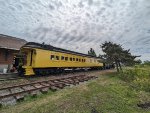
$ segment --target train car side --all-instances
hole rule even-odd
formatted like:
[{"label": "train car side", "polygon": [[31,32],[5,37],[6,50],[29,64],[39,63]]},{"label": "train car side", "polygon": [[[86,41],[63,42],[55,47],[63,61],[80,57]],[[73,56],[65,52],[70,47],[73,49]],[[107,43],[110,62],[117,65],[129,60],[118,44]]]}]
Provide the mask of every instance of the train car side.
[{"label": "train car side", "polygon": [[94,57],[84,56],[77,54],[73,54],[65,52],[57,51],[47,50],[39,48],[33,47],[27,47],[25,46],[21,48],[22,53],[23,52],[26,53],[26,64],[23,65],[24,74],[29,76],[32,75],[45,73],[46,74],[50,73],[52,71],[59,71],[64,69],[68,69],[85,68],[98,68],[103,66],[103,63],[100,63],[97,58]]}]

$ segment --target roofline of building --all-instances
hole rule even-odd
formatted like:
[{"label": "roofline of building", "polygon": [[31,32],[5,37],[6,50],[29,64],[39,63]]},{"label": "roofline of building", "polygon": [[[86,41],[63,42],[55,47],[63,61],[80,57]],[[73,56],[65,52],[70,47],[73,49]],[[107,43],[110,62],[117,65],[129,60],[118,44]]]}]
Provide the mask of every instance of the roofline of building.
[{"label": "roofline of building", "polygon": [[0,37],[3,36],[1,37],[13,38],[20,40],[22,40],[26,42],[28,42],[24,39],[15,37],[7,35],[1,34],[0,33]]},{"label": "roofline of building", "polygon": [[0,46],[0,49],[6,49],[19,51],[20,49],[13,48],[3,47]]}]

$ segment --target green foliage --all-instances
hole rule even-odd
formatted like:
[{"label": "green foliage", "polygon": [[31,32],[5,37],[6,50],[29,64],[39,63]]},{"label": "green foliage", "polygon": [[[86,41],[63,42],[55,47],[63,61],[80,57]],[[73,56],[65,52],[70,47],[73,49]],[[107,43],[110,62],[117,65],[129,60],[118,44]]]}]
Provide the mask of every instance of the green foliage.
[{"label": "green foliage", "polygon": [[[130,53],[130,49],[128,50],[126,50],[123,48],[122,47],[120,44],[118,44],[111,42],[106,42],[108,41],[104,42],[100,47],[102,48],[102,50],[105,54],[102,56],[101,54],[100,58],[101,56],[106,61],[110,63],[115,63],[116,65],[116,66],[118,73],[121,69],[122,72],[122,66],[121,66],[122,64],[127,65],[132,65],[136,63],[140,63],[140,60],[135,61],[135,58],[139,56],[134,56]],[[119,69],[120,67],[120,70]]]},{"label": "green foliage", "polygon": [[130,82],[134,80],[135,78],[135,76],[132,70],[131,69],[127,69],[129,70],[126,70],[120,73],[119,76],[119,77],[125,81]]},{"label": "green foliage", "polygon": [[150,67],[150,61],[146,60],[145,62],[144,60],[144,65],[149,65]]},{"label": "green foliage", "polygon": [[88,55],[90,55],[96,57],[96,54],[93,48],[90,48],[89,52],[88,50]]},{"label": "green foliage", "polygon": [[135,64],[138,65],[139,65],[143,62],[139,59],[137,60],[135,60]]},{"label": "green foliage", "polygon": [[147,66],[143,67],[139,66],[135,66],[134,68],[130,68],[126,69],[121,73],[119,75],[120,78],[127,82],[131,83],[132,86],[139,90],[143,90],[149,92],[150,92],[150,68],[149,66],[145,67]]},{"label": "green foliage", "polygon": [[142,79],[136,78],[133,82],[135,88],[140,90],[144,90],[145,91],[150,92],[150,79],[144,78]]}]

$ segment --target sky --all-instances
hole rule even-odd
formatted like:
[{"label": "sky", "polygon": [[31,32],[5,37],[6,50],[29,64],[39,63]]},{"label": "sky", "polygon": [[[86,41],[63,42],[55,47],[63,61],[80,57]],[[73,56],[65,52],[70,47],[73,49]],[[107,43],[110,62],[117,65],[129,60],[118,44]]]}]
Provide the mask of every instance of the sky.
[{"label": "sky", "polygon": [[78,52],[87,53],[90,48],[92,48],[96,51],[97,55],[102,53],[100,45],[106,41],[111,41],[115,43],[121,44],[124,49],[130,49],[133,55],[143,55],[139,58],[143,60],[150,60],[150,0],[0,0],[0,34],[8,35],[24,39],[28,41],[32,41],[41,43],[44,42],[51,45]]}]

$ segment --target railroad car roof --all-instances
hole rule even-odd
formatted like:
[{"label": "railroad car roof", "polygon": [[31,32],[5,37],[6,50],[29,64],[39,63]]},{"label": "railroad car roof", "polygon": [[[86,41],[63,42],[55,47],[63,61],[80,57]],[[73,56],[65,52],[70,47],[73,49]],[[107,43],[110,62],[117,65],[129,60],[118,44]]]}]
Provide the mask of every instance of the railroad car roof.
[{"label": "railroad car roof", "polygon": [[28,47],[37,48],[41,49],[54,51],[59,52],[68,53],[76,55],[84,56],[88,57],[97,58],[99,57],[94,57],[90,55],[81,53],[68,50],[61,48],[55,47],[50,45],[37,43],[33,42],[29,42],[27,43],[23,46],[21,47]]}]

